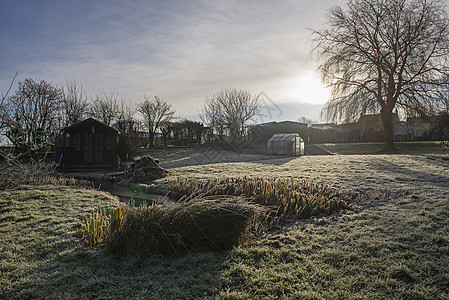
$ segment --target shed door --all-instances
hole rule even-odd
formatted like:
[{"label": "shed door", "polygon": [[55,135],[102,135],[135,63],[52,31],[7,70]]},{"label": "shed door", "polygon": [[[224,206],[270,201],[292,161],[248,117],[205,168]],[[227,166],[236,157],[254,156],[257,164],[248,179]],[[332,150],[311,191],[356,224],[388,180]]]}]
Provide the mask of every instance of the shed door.
[{"label": "shed door", "polygon": [[101,133],[91,134],[93,133],[84,133],[83,140],[84,138],[84,148],[83,159],[85,163],[94,164],[99,164],[103,163],[104,158],[104,154],[103,152],[104,148],[103,141],[103,134]]},{"label": "shed door", "polygon": [[93,161],[93,151],[94,147],[93,142],[93,134],[89,133],[84,133],[84,138],[83,136],[84,144],[84,153],[83,158],[85,162],[92,163]]},{"label": "shed door", "polygon": [[103,135],[102,133],[99,133],[95,134],[95,143],[94,147],[95,155],[95,163],[103,163],[103,149],[104,151],[103,144]]}]

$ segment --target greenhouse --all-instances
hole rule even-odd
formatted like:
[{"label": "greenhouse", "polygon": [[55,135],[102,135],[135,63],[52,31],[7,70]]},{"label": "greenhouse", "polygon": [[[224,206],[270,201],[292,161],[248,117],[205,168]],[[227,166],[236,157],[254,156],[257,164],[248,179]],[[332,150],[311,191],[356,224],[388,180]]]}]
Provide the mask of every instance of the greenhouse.
[{"label": "greenhouse", "polygon": [[301,137],[297,134],[288,133],[284,134],[274,134],[267,142],[267,154],[288,155],[297,156],[304,155],[304,142]]}]

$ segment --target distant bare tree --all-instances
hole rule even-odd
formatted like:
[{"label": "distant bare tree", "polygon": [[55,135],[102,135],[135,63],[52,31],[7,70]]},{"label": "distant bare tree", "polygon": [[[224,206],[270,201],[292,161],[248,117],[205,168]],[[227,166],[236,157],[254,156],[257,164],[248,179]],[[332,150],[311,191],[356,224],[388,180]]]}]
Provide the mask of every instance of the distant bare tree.
[{"label": "distant bare tree", "polygon": [[233,89],[226,89],[214,94],[210,97],[206,98],[202,111],[202,115],[203,121],[209,125],[218,136],[222,138],[225,132],[231,137],[231,143],[236,142],[239,138],[243,136],[245,128],[245,124],[255,116],[260,110],[261,103],[259,97],[253,95],[249,92],[245,90]]},{"label": "distant bare tree", "polygon": [[317,123],[317,121],[312,119],[310,119],[304,116],[300,117],[298,120],[298,122],[303,123],[310,125],[315,124],[313,123]]},{"label": "distant bare tree", "polygon": [[168,121],[166,122],[162,122],[160,125],[159,129],[161,133],[163,144],[164,142],[164,146],[168,146],[168,141],[170,134],[172,131],[172,122]]},{"label": "distant bare tree", "polygon": [[133,134],[140,130],[140,123],[134,117],[136,112],[136,108],[129,103],[127,103],[122,99],[119,104],[119,113],[117,119],[117,121],[114,126],[120,133],[125,135],[133,133]]},{"label": "distant bare tree", "polygon": [[395,108],[410,113],[423,115],[428,114],[441,99],[440,91],[447,88],[449,76],[448,54],[449,50],[449,19],[445,7],[447,2],[440,0],[348,0],[346,9],[336,6],[330,9],[328,15],[327,28],[314,31],[316,46],[312,53],[316,53],[323,59],[319,68],[323,82],[331,86],[331,98],[325,106],[324,113],[328,119],[353,119],[358,115],[370,112],[380,112],[385,136],[385,151],[394,150],[393,135],[393,112]]},{"label": "distant bare tree", "polygon": [[136,111],[135,107],[130,103],[126,102],[122,99],[120,102],[120,107],[118,116],[116,122],[112,126],[119,131],[118,150],[119,157],[123,160],[128,160],[133,154],[135,150],[139,148],[146,143],[146,139],[139,136],[139,132],[141,131],[143,126],[141,121],[134,118]]},{"label": "distant bare tree", "polygon": [[118,93],[106,93],[104,90],[103,94],[97,95],[91,106],[90,115],[94,118],[104,123],[109,126],[115,121],[117,121],[121,108],[121,102],[118,97]]},{"label": "distant bare tree", "polygon": [[88,112],[89,105],[88,101],[87,94],[82,85],[83,84],[78,84],[73,80],[67,80],[65,85],[62,89],[63,102],[62,103],[62,118],[64,126],[68,126],[73,124],[84,119]]},{"label": "distant bare tree", "polygon": [[144,119],[145,126],[149,133],[149,143],[150,147],[154,147],[154,138],[156,133],[159,128],[163,123],[170,122],[173,117],[175,112],[171,104],[170,104],[157,96],[156,95],[152,101],[148,97],[144,97],[145,101],[137,106],[137,111]]},{"label": "distant bare tree", "polygon": [[208,97],[205,101],[202,111],[201,117],[202,121],[208,125],[210,129],[210,133],[213,140],[217,135],[219,139],[223,139],[225,133],[226,125],[222,117],[222,108],[219,102],[214,100],[213,97]]},{"label": "distant bare tree", "polygon": [[54,121],[61,107],[62,99],[62,93],[60,89],[43,80],[37,81],[28,77],[24,82],[19,82],[18,90],[12,95],[4,100],[3,107],[7,110],[2,113],[3,133],[6,137],[14,146],[16,151],[22,154],[32,155],[38,150],[43,149],[54,142],[57,131],[58,124]]}]

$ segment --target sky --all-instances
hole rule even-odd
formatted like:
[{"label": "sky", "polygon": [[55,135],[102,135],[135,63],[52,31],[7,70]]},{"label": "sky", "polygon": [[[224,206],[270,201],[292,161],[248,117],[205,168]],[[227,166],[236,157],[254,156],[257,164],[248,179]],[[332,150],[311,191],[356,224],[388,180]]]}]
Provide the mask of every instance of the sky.
[{"label": "sky", "polygon": [[329,90],[323,87],[316,71],[319,62],[309,56],[312,45],[310,28],[317,29],[324,26],[326,12],[330,7],[343,4],[340,0],[311,1],[305,0],[234,0],[222,1],[200,0],[138,0],[134,1],[106,0],[51,1],[47,0],[0,0],[0,92],[5,93],[14,75],[18,73],[16,83],[28,78],[43,79],[56,85],[62,85],[68,80],[73,80],[82,85],[91,98],[104,92],[117,94],[131,105],[141,103],[145,96],[152,98],[157,95],[173,105],[178,116],[196,119],[207,96],[227,88],[244,89],[262,98],[262,111],[256,122],[291,120],[296,121],[302,116],[319,121],[321,107],[329,99]]}]

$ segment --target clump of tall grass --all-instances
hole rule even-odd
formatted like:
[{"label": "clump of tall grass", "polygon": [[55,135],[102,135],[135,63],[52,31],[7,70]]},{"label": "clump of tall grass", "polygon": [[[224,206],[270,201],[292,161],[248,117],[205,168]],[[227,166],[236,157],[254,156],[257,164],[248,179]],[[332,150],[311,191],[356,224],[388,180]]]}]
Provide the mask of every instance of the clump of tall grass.
[{"label": "clump of tall grass", "polygon": [[263,220],[259,220],[264,216],[262,207],[249,203],[240,197],[215,197],[211,198],[197,198],[187,203],[156,204],[137,207],[133,205],[108,209],[100,207],[93,212],[83,217],[80,233],[86,246],[93,247],[101,245],[111,252],[118,255],[159,253],[165,255],[178,255],[188,252],[200,250],[224,250],[246,241],[262,231]]},{"label": "clump of tall grass", "polygon": [[142,254],[151,253],[159,253],[165,255],[177,255],[187,252],[202,250],[225,250],[243,242],[251,236],[252,220],[261,210],[238,197],[223,197],[219,199],[195,199],[187,203],[157,204],[148,206],[134,207],[128,209],[125,214],[125,219],[123,230],[116,234],[107,246],[110,251],[118,255],[138,253]]},{"label": "clump of tall grass", "polygon": [[269,179],[244,177],[240,178],[211,179],[204,181],[193,180],[179,177],[175,179],[168,179],[169,196],[178,201],[184,202],[199,196],[226,195],[242,195],[254,202],[265,206],[274,209],[274,215],[278,221],[284,221],[309,218],[313,216],[326,215],[330,215],[336,210],[349,208],[352,196],[337,189],[324,185],[305,180],[297,181],[292,177],[284,179],[275,178]]},{"label": "clump of tall grass", "polygon": [[114,238],[123,230],[125,213],[127,209],[126,206],[119,206],[110,208],[98,207],[92,212],[82,217],[81,228],[79,232],[86,246],[92,247],[108,243],[114,243]]}]

